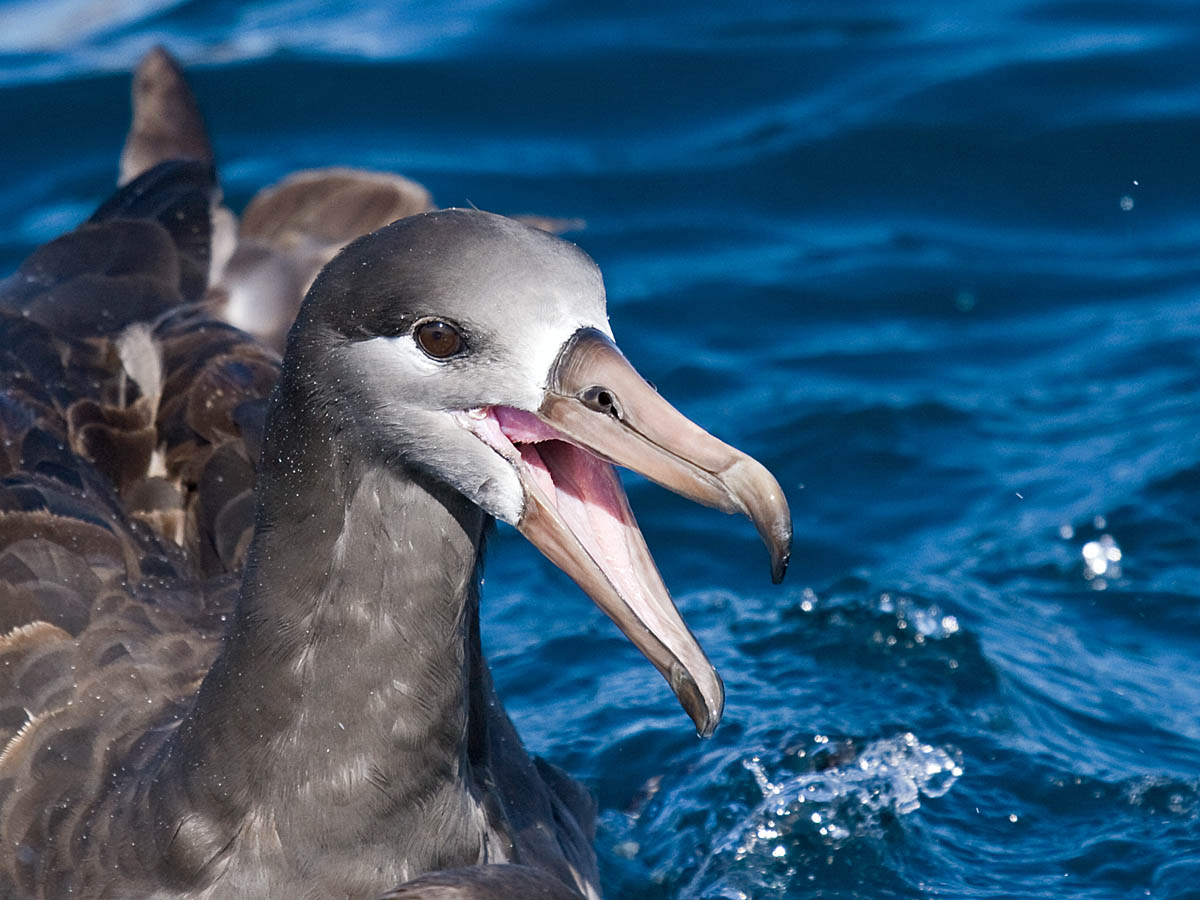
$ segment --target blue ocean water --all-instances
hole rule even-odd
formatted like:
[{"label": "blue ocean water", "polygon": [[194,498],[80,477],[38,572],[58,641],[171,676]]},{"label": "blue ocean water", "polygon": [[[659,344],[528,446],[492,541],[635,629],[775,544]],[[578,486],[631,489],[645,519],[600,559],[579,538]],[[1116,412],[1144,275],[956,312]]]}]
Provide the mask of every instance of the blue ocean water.
[{"label": "blue ocean water", "polygon": [[797,547],[785,586],[773,589],[753,528],[631,479],[629,495],[666,580],[728,684],[725,723],[701,743],[659,677],[581,593],[509,530],[493,542],[484,592],[485,639],[502,693],[527,744],[589,784],[602,808],[598,845],[607,895],[616,898],[1200,898],[1200,101],[1200,5],[1182,0],[1040,0],[770,3],[495,0],[318,3],[313,0],[20,0],[0,3],[0,275],[39,243],[75,225],[111,190],[128,114],[128,70],[153,43],[165,43],[186,62],[211,128],[231,206],[295,168],[339,164],[399,171],[428,185],[440,203],[584,219],[573,236],[605,270],[614,330],[627,355],[687,414],[769,465],[790,495]]}]

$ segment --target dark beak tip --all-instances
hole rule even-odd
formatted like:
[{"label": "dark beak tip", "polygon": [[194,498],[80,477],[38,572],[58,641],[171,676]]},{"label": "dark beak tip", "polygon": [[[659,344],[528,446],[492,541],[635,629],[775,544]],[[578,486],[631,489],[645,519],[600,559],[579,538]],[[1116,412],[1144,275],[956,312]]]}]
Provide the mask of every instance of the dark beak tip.
[{"label": "dark beak tip", "polygon": [[760,462],[735,450],[738,459],[721,473],[720,480],[727,491],[730,509],[746,515],[754,524],[770,555],[772,583],[780,584],[786,572],[791,552],[793,530],[789,506],[786,497],[776,479]]},{"label": "dark beak tip", "polygon": [[792,529],[790,519],[785,524],[771,530],[763,535],[770,551],[771,561],[771,577],[773,584],[780,584],[785,576],[790,561],[792,546]]},{"label": "dark beak tip", "polygon": [[785,576],[790,560],[790,551],[772,560],[771,573],[771,577],[772,583],[776,585],[781,584]]},{"label": "dark beak tip", "polygon": [[691,711],[687,711],[692,718],[696,728],[697,736],[702,739],[708,739],[712,737],[723,716],[723,695],[718,708],[714,710],[708,709]]},{"label": "dark beak tip", "polygon": [[707,698],[694,678],[683,665],[677,662],[672,666],[668,677],[668,681],[680,704],[694,723],[698,736],[703,739],[711,737],[722,718],[724,706],[724,686],[719,674],[715,669],[708,669],[712,679]]}]

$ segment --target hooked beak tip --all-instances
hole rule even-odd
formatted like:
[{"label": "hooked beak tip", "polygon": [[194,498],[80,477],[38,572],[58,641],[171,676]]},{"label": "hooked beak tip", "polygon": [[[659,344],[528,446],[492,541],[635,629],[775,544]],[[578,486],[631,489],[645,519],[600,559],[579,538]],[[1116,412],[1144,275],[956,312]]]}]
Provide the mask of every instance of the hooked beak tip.
[{"label": "hooked beak tip", "polygon": [[772,559],[772,568],[771,575],[772,583],[777,585],[781,583],[786,573],[790,558],[790,551],[777,555],[773,554]]},{"label": "hooked beak tip", "polygon": [[792,525],[789,508],[779,483],[760,462],[738,451],[734,451],[739,458],[719,476],[726,490],[730,492],[740,510],[753,521],[770,554],[772,583],[777,584],[782,582],[790,560],[792,540]]},{"label": "hooked beak tip", "polygon": [[707,694],[701,690],[693,674],[678,660],[671,665],[668,677],[669,684],[682,706],[694,723],[699,737],[706,739],[712,736],[723,715],[724,701],[724,686],[719,674],[713,667],[709,666],[707,674],[712,681]]}]

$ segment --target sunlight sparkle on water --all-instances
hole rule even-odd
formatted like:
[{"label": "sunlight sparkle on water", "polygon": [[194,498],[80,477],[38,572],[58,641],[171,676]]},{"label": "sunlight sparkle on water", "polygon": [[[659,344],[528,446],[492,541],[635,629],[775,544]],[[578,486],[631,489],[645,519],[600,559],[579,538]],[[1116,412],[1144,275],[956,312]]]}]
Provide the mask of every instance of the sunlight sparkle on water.
[{"label": "sunlight sparkle on water", "polygon": [[1089,541],[1082,547],[1082,555],[1085,569],[1084,577],[1090,581],[1101,577],[1112,578],[1121,578],[1121,563],[1123,556],[1122,551],[1112,536],[1108,534],[1102,534],[1097,540]]}]

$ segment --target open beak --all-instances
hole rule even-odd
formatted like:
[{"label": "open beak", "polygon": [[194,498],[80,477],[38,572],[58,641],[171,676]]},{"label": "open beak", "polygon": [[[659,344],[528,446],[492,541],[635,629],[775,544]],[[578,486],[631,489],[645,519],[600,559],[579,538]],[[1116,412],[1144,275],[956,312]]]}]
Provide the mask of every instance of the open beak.
[{"label": "open beak", "polygon": [[708,434],[673,408],[636,371],[604,333],[584,327],[566,343],[551,371],[545,399],[536,415],[502,406],[487,411],[498,427],[484,439],[496,447],[498,429],[504,436],[506,454],[515,464],[525,492],[525,510],[517,527],[528,540],[580,585],[665,677],[702,737],[710,736],[721,718],[724,701],[722,681],[679,614],[657,570],[611,463],[626,467],[675,492],[706,505],[750,517],[770,551],[772,580],[778,583],[784,575],[790,551],[791,523],[787,503],[776,480],[760,463]]}]

